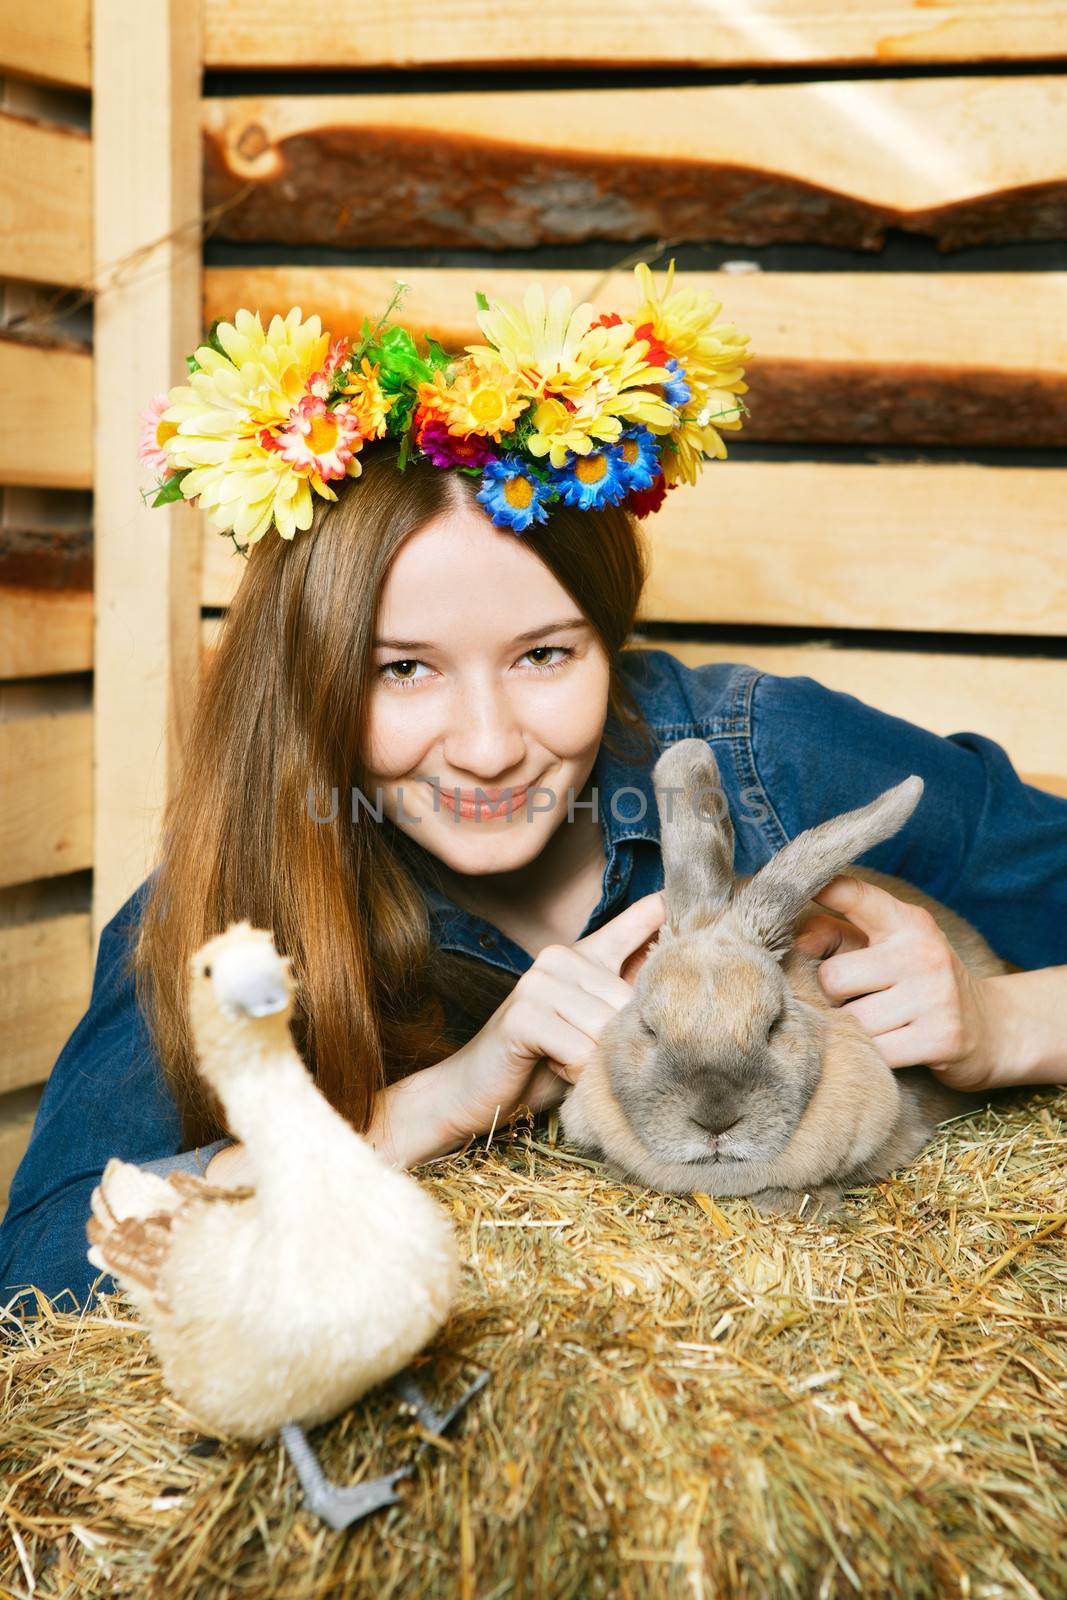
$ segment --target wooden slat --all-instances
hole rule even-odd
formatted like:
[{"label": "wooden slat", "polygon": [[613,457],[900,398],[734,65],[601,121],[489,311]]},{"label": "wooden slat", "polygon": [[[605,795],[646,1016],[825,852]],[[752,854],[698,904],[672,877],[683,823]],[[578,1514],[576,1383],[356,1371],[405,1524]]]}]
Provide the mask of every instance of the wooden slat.
[{"label": "wooden slat", "polygon": [[0,680],[90,671],[92,667],[92,533],[87,525],[88,507],[81,505],[82,495],[7,487],[0,498]]},{"label": "wooden slat", "polygon": [[0,337],[0,484],[82,489],[93,487],[92,398],[92,356],[81,348],[46,347]]},{"label": "wooden slat", "polygon": [[[890,273],[677,273],[676,283],[713,295],[723,305],[719,316],[748,334],[752,347],[744,439],[1041,447],[1067,446],[1067,273]],[[365,315],[375,321],[387,303],[396,277],[411,285],[395,316],[411,328],[428,332],[454,351],[483,338],[474,317],[476,289],[498,299],[520,302],[533,274],[515,269],[286,268],[210,268],[204,275],[204,326],[218,317],[231,321],[238,307],[258,308],[265,322],[297,305],[336,334],[357,332]],[[625,314],[635,303],[632,272],[537,272],[548,293],[565,284],[579,301]]]},{"label": "wooden slat", "polygon": [[91,140],[81,129],[43,123],[0,111],[0,275],[58,285],[83,285],[90,281],[92,269],[91,214]]},{"label": "wooden slat", "polygon": [[803,644],[708,643],[658,639],[651,634],[635,643],[668,650],[691,668],[711,662],[742,662],[778,676],[805,675],[833,690],[850,693],[869,704],[942,735],[966,731],[978,732],[1001,743],[1027,781],[1067,795],[1067,725],[1062,708],[1067,699],[1067,660],[838,647],[822,642]]},{"label": "wooden slat", "polygon": [[696,486],[673,489],[650,531],[652,570],[646,599],[648,619],[1005,634],[1059,635],[1067,631],[1067,567],[1062,509],[1067,470],[959,465],[831,465],[823,463],[749,463],[711,462]]},{"label": "wooden slat", "polygon": [[536,6],[508,3],[488,8],[479,0],[353,0],[339,9],[335,0],[305,0],[298,8],[284,0],[206,0],[205,58],[210,67],[237,69],[301,67],[305,68],[577,65],[588,66],[760,66],[856,63],[870,64],[1055,58],[1067,55],[1067,18],[1058,0],[945,0],[933,6],[926,0],[850,0],[848,5],[829,6],[804,0],[757,0],[740,6],[731,0],[658,0],[653,10],[645,0],[615,0],[607,17],[600,0],[544,0]]},{"label": "wooden slat", "polygon": [[[187,131],[195,126],[202,74],[199,8],[178,0],[131,6],[123,0],[96,0],[94,16],[93,144],[95,167],[95,259],[103,281],[95,303],[94,348],[97,418],[95,508],[95,725],[94,948],[101,929],[145,875],[156,852],[163,810],[187,735],[198,664],[199,541],[195,535],[195,515],[182,505],[153,510],[138,499],[145,475],[135,456],[140,413],[150,395],[176,381],[199,335],[201,234],[197,153]],[[138,270],[115,274],[106,269],[133,256]]]},{"label": "wooden slat", "polygon": [[[648,620],[1057,636],[1067,631],[1067,557],[1063,519],[1067,469],[992,468],[969,465],[841,465],[821,463],[750,463],[729,459],[708,464],[696,486],[679,486],[645,524],[653,561],[644,614]],[[203,605],[227,606],[246,566],[227,539],[209,530],[204,533]],[[342,492],[359,494],[358,479]]]},{"label": "wooden slat", "polygon": [[0,678],[36,677],[45,674],[89,671],[93,664],[93,605],[91,592],[38,589],[0,585]]},{"label": "wooden slat", "polygon": [[215,208],[218,237],[362,249],[403,245],[516,249],[595,238],[624,241],[658,237],[763,244],[782,240],[878,249],[890,227],[933,235],[943,248],[1013,239],[1062,239],[1067,233],[1067,104],[1061,75],[991,76],[729,86],[343,96],[214,99],[204,103],[205,206]]},{"label": "wooden slat", "polygon": [[85,869],[93,864],[92,831],[92,714],[88,711],[73,711],[0,722],[0,886]]},{"label": "wooden slat", "polygon": [[40,1087],[21,1090],[0,1100],[0,1221],[6,1208],[11,1181],[28,1145],[41,1092]]},{"label": "wooden slat", "polygon": [[0,680],[86,672],[92,668],[92,539],[88,493],[7,487],[0,494]]},{"label": "wooden slat", "polygon": [[92,982],[91,918],[87,913],[41,919],[18,926],[0,928],[0,1031],[6,1043],[0,1067],[0,1092],[45,1081],[62,1047],[89,1004]]},{"label": "wooden slat", "polygon": [[47,0],[47,4],[27,5],[24,0],[0,0],[0,74],[86,90],[90,83],[90,18],[91,0]]}]

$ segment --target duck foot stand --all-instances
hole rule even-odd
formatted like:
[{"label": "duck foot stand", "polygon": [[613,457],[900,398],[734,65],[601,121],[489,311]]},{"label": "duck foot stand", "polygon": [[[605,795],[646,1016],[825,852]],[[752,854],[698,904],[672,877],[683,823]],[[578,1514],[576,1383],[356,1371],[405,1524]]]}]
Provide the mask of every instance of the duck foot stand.
[{"label": "duck foot stand", "polygon": [[[347,1487],[335,1484],[326,1478],[303,1429],[294,1422],[282,1426],[281,1436],[304,1491],[306,1505],[332,1528],[340,1532],[377,1509],[399,1502],[395,1484],[413,1472],[413,1463],[371,1481]],[[427,1431],[437,1436],[442,1435],[466,1405],[488,1382],[491,1373],[485,1371],[447,1412],[439,1414],[426,1398],[409,1373],[404,1371],[391,1380],[405,1403],[412,1408]],[[416,1454],[429,1442],[422,1440]]]}]

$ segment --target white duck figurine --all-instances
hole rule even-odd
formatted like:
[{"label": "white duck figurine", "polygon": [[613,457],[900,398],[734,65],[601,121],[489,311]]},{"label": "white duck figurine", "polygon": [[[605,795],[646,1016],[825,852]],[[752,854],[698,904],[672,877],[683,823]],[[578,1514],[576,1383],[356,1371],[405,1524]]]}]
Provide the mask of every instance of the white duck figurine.
[{"label": "white duck figurine", "polygon": [[[281,1430],[312,1508],[337,1528],[396,1498],[392,1485],[412,1467],[346,1490],[325,1481],[301,1428],[335,1417],[381,1380],[396,1376],[447,1320],[459,1281],[458,1251],[450,1218],[409,1173],[390,1164],[333,1109],[313,1084],[289,1031],[293,990],[290,959],[277,955],[271,935],[242,920],[205,944],[190,961],[189,1016],[201,1070],[225,1107],[230,1130],[243,1143],[254,1174],[254,1185],[227,1189],[182,1172],[165,1178],[112,1158],[92,1194],[88,1259],[121,1283],[147,1325],[168,1388],[195,1416],[216,1431],[255,1441]],[[444,1418],[433,1411],[408,1376],[397,1383],[431,1432],[441,1432],[489,1376],[485,1373]]]}]

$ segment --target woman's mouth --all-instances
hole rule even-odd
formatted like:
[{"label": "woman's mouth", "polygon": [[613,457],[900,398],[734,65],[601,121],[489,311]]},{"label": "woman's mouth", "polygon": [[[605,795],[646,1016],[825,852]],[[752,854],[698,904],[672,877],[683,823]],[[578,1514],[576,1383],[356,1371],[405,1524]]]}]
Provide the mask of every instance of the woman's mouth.
[{"label": "woman's mouth", "polygon": [[[450,789],[442,785],[439,790],[442,802],[451,813],[466,818],[482,821],[507,816],[510,810],[512,815],[525,804],[529,784],[518,788],[498,791],[499,799],[484,799],[475,792]],[[486,796],[492,795],[493,791],[485,790]]]}]

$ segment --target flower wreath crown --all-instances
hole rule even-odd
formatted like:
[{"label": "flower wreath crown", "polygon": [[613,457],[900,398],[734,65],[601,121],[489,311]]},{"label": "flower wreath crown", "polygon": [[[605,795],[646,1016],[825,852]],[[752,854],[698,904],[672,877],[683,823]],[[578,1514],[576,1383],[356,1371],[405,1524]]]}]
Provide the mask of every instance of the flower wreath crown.
[{"label": "flower wreath crown", "polygon": [[546,518],[556,500],[585,509],[620,503],[640,517],[660,508],[668,489],[694,481],[706,461],[727,456],[719,430],[741,428],[748,339],[728,323],[714,323],[721,304],[702,291],[673,287],[673,259],[660,293],[645,262],[635,268],[639,305],[630,320],[583,303],[572,309],[570,290],[560,287],[547,303],[541,284],[530,285],[520,307],[477,295],[479,325],[486,340],[453,357],[433,337],[423,335],[424,355],[409,330],[387,320],[407,287],[401,280],[373,331],[364,317],[360,340],[332,339],[314,314],[305,321],[298,306],[263,329],[258,312],[238,310],[232,323],[217,320],[188,363],[190,381],[154,398],[144,415],[139,460],[160,474],[150,501],[154,507],[183,498],[200,504],[213,526],[245,552],[273,526],[286,540],[311,525],[315,496],[335,501],[331,481],[361,475],[359,453],[369,440],[399,439],[398,468],[414,455],[482,479],[477,496],[494,523],[520,533]]}]

